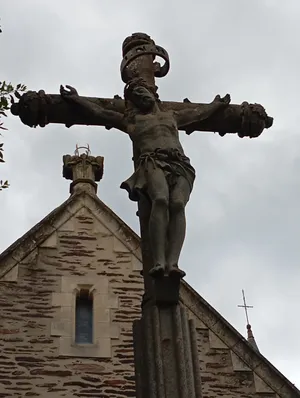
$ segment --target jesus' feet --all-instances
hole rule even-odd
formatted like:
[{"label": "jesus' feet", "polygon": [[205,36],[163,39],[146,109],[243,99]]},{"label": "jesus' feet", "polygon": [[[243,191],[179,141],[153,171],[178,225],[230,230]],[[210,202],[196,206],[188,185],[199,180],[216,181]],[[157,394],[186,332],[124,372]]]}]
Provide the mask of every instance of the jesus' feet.
[{"label": "jesus' feet", "polygon": [[165,271],[165,267],[164,266],[160,264],[156,264],[149,272],[150,275],[155,278],[164,276]]},{"label": "jesus' feet", "polygon": [[169,265],[167,269],[169,277],[183,279],[186,274],[183,270],[179,269],[179,268],[177,264],[171,266],[170,267]]}]

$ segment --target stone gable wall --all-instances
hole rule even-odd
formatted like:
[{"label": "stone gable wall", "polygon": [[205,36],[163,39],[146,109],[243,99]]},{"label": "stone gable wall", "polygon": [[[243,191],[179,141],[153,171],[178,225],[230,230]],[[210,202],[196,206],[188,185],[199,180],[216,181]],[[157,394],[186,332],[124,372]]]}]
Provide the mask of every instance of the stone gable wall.
[{"label": "stone gable wall", "polygon": [[[43,397],[47,398],[72,397],[114,398],[135,397],[132,340],[132,321],[140,317],[140,304],[143,291],[143,283],[140,274],[141,265],[137,256],[113,233],[117,228],[107,214],[103,224],[87,208],[83,207],[56,229],[48,239],[8,273],[0,282],[0,397]],[[182,298],[197,326],[198,342],[203,385],[203,398],[296,398],[281,378],[274,379],[272,371],[250,351],[246,350],[238,335],[230,333],[221,322],[217,322],[208,307],[198,305],[190,290],[186,286],[182,291]],[[74,345],[74,305],[76,293],[81,287],[91,289],[94,299],[94,344],[90,346]],[[248,360],[248,365],[240,359],[245,354]]]},{"label": "stone gable wall", "polygon": [[[141,278],[137,259],[106,227],[96,220],[86,208],[82,208],[75,216],[71,218],[45,241],[42,245],[10,272],[0,284],[0,397],[56,397],[135,397],[132,340],[132,321],[139,317],[143,283]],[[80,285],[88,286],[93,290],[94,300],[94,328],[95,342],[91,347],[77,346],[73,343],[73,319],[74,293]]]}]

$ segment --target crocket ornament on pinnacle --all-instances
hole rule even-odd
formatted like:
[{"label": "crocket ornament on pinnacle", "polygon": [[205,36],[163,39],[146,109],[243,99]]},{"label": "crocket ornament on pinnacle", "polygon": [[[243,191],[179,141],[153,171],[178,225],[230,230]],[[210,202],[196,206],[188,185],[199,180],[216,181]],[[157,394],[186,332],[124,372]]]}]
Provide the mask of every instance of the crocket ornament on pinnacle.
[{"label": "crocket ornament on pinnacle", "polygon": [[[147,35],[142,33],[136,33],[125,39],[123,46],[123,59],[121,65],[121,77],[125,84],[124,100],[117,95],[112,99],[91,98],[80,96],[72,86],[60,87],[60,96],[46,94],[41,90],[37,92],[29,92],[23,95],[18,103],[12,106],[12,113],[19,116],[24,123],[32,127],[43,126],[49,123],[63,123],[68,127],[79,124],[104,126],[108,129],[115,128],[127,134],[133,143],[134,163],[135,169],[133,174],[120,185],[127,191],[130,199],[138,202],[138,213],[140,218],[142,243],[144,280],[150,275],[155,278],[165,276],[180,279],[186,274],[178,266],[180,253],[184,242],[186,229],[185,208],[191,193],[195,177],[195,172],[179,141],[179,129],[189,134],[197,130],[217,132],[222,136],[231,133],[236,133],[241,137],[258,137],[264,129],[272,126],[273,119],[268,116],[261,105],[244,102],[240,105],[231,105],[229,93],[222,97],[218,94],[210,104],[196,104],[186,100],[181,103],[160,101],[154,77],[163,77],[168,73],[170,65],[168,53]],[[164,61],[163,65],[155,61],[156,57],[161,57]]]}]

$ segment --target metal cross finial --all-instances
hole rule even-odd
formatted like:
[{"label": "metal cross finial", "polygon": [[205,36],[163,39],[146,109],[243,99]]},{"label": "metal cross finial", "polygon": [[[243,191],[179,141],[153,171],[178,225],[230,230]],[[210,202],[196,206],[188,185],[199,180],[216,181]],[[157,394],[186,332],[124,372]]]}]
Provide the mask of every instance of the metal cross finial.
[{"label": "metal cross finial", "polygon": [[90,148],[88,143],[87,146],[78,146],[78,144],[76,144],[76,148],[74,152],[75,155],[78,156],[79,156],[81,148],[83,150],[85,150],[86,155],[90,155],[91,153]]},{"label": "metal cross finial", "polygon": [[243,300],[244,304],[243,305],[239,305],[237,306],[245,309],[246,318],[247,322],[247,325],[249,325],[248,311],[247,312],[248,308],[253,308],[253,306],[248,306],[246,303],[245,294],[243,289],[242,291]]}]

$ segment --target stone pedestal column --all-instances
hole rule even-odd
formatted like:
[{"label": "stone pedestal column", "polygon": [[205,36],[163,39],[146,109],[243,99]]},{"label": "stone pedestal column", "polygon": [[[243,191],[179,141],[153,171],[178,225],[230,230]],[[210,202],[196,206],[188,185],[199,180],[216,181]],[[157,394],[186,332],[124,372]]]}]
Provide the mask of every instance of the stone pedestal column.
[{"label": "stone pedestal column", "polygon": [[[70,185],[70,193],[72,194],[77,192],[84,191],[88,192],[92,194],[97,194],[97,186],[96,182],[101,181],[103,174],[103,166],[104,158],[100,156],[95,157],[90,155],[88,147],[86,153],[80,154],[78,148],[77,148],[74,155],[63,155],[63,177],[73,181]],[[85,147],[82,148],[86,149]]]},{"label": "stone pedestal column", "polygon": [[136,398],[201,398],[201,378],[194,321],[188,319],[187,311],[179,302],[179,282],[171,280],[167,277],[154,281],[155,289],[155,301],[147,305],[143,310],[142,318],[133,323],[136,383]]}]

